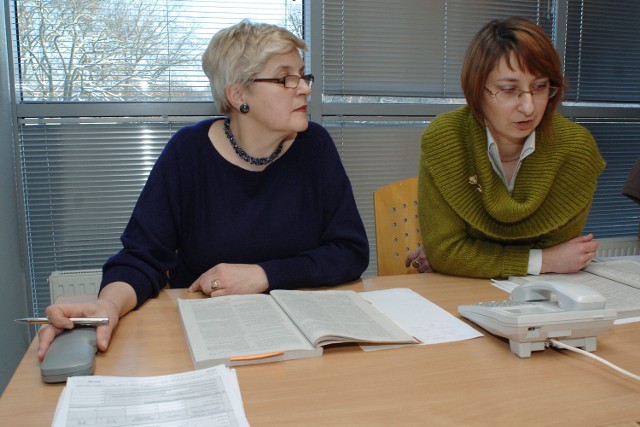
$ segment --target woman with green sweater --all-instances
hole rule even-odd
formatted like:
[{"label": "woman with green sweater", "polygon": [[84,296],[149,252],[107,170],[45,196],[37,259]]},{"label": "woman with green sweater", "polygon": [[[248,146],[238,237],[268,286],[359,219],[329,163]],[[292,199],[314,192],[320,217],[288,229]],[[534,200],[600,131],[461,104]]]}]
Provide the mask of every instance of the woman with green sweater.
[{"label": "woman with green sweater", "polygon": [[426,128],[422,137],[419,183],[419,214],[424,246],[409,254],[406,261],[421,272],[434,271],[455,275],[483,278],[494,278],[551,272],[564,273],[576,272],[585,267],[595,255],[598,244],[591,234],[581,235],[589,212],[598,177],[605,165],[594,140],[588,130],[555,113],[565,88],[559,59],[549,38],[540,27],[522,17],[491,21],[475,37],[469,47],[463,64],[461,80],[467,106],[439,116]]}]

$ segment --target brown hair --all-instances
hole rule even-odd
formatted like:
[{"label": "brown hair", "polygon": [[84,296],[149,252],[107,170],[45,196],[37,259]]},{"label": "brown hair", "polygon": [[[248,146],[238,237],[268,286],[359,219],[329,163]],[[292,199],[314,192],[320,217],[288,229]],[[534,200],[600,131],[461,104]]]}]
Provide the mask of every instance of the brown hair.
[{"label": "brown hair", "polygon": [[543,132],[547,130],[551,117],[557,106],[561,102],[566,86],[563,76],[559,58],[551,41],[545,32],[536,24],[526,19],[518,17],[511,17],[504,19],[491,21],[487,24],[476,34],[468,47],[462,67],[461,78],[461,86],[468,105],[474,116],[480,123],[484,124],[483,102],[486,82],[490,73],[498,64],[502,58],[506,58],[507,64],[511,69],[514,65],[510,61],[512,53],[519,68],[531,74],[549,77],[551,86],[559,87],[558,94],[549,100],[539,127]]}]

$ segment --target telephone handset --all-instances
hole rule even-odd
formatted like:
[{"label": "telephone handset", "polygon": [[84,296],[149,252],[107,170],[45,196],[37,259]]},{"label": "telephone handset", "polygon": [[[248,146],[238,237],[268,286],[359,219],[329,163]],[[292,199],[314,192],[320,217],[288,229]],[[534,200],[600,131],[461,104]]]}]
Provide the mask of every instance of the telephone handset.
[{"label": "telephone handset", "polygon": [[519,286],[513,290],[509,299],[504,301],[483,302],[472,305],[462,305],[457,308],[461,315],[477,324],[493,334],[509,339],[511,351],[520,357],[530,357],[532,351],[545,350],[547,339],[552,338],[577,347],[581,347],[586,351],[596,351],[596,337],[611,327],[617,316],[616,310],[605,308],[606,300],[600,293],[584,285],[566,282],[535,281]]},{"label": "telephone handset", "polygon": [[512,291],[510,300],[514,302],[524,302],[551,301],[554,294],[559,308],[568,311],[604,309],[606,300],[603,295],[588,286],[571,283],[563,283],[544,281],[534,281],[519,286]]}]

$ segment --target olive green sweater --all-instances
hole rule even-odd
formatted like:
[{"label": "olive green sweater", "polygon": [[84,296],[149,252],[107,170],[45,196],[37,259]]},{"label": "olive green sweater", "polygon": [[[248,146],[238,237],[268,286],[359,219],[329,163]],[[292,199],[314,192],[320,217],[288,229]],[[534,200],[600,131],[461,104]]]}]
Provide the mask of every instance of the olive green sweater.
[{"label": "olive green sweater", "polygon": [[434,119],[423,133],[419,181],[419,215],[424,245],[431,264],[437,271],[448,274],[484,278],[526,275],[530,249],[551,247],[580,235],[587,219],[598,177],[605,165],[593,138],[587,129],[570,121],[558,114],[553,115],[552,138],[547,138],[537,131],[535,151],[523,160],[511,195],[493,169],[488,157],[486,131],[474,118],[466,106],[452,112],[443,114]]}]

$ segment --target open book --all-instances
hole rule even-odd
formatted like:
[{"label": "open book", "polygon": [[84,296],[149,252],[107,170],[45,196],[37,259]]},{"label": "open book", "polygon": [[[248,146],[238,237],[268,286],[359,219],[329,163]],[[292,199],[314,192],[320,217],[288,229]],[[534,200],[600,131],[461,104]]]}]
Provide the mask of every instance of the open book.
[{"label": "open book", "polygon": [[602,261],[590,263],[584,270],[590,273],[622,283],[640,290],[640,262],[633,260],[621,260]]},{"label": "open book", "polygon": [[564,281],[586,285],[600,292],[606,299],[606,308],[616,309],[618,319],[640,316],[640,262],[633,260],[616,260],[592,262],[582,271],[570,274],[548,273],[537,276],[509,277],[509,281],[517,284],[521,284],[537,280],[543,280]]},{"label": "open book", "polygon": [[419,343],[412,336],[353,291],[318,291],[274,290],[269,294],[236,295],[202,299],[178,299],[178,307],[194,367],[200,369],[223,363],[230,366],[321,356],[325,345],[348,342],[386,344]]}]

